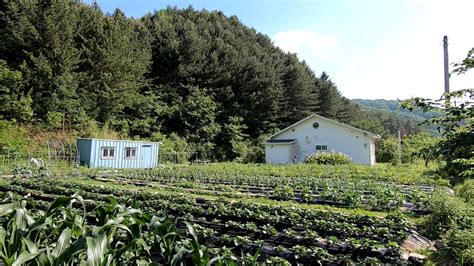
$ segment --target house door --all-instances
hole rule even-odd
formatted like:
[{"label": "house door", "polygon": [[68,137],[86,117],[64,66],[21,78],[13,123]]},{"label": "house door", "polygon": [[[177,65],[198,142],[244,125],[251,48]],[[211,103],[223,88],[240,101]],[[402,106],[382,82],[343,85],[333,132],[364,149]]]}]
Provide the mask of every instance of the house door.
[{"label": "house door", "polygon": [[151,168],[152,166],[152,150],[151,145],[142,145],[141,162],[141,168]]}]

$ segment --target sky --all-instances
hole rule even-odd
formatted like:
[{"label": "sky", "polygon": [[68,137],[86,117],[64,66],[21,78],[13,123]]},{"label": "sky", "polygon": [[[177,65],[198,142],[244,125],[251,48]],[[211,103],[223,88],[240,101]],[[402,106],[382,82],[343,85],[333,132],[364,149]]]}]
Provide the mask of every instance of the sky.
[{"label": "sky", "polygon": [[[474,5],[474,0],[304,0],[209,0],[205,1],[110,0],[96,0],[103,11],[112,13],[118,7],[128,16],[138,18],[145,14],[171,6],[182,8],[191,6],[196,9],[219,10],[228,16],[235,15],[246,25],[269,36],[277,46],[288,52],[296,53],[300,59],[305,61],[318,76],[325,70],[336,84],[343,95],[351,99],[404,99],[416,96],[431,98],[438,98],[444,91],[443,60],[443,49],[442,40],[444,35],[448,35],[450,71],[453,64],[465,58],[469,50],[474,47],[474,32],[472,20]],[[474,70],[462,75],[451,74],[450,85],[452,90],[467,88],[474,88]]]}]

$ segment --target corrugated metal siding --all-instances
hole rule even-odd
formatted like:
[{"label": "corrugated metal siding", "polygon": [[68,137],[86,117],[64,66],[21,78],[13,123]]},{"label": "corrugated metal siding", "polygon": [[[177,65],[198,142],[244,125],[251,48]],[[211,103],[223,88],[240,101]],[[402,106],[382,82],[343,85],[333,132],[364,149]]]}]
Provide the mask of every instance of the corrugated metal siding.
[{"label": "corrugated metal siding", "polygon": [[[151,159],[150,167],[156,167],[158,164],[158,159],[159,143],[153,142],[130,141],[124,140],[113,140],[91,139],[91,145],[90,149],[91,151],[90,162],[89,167],[94,168],[143,168],[143,160]],[[110,159],[103,159],[101,155],[102,155],[102,147],[115,147],[115,154],[114,158]],[[136,148],[137,150],[136,157],[132,159],[125,159],[125,148]],[[151,145],[151,158],[143,158],[142,151],[142,145]]]}]

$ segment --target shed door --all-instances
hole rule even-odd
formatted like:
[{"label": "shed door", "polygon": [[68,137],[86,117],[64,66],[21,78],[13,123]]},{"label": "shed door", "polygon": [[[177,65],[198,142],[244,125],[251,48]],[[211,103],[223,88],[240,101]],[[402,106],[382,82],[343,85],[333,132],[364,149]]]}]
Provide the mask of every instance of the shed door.
[{"label": "shed door", "polygon": [[152,149],[151,145],[142,145],[141,154],[141,167],[144,168],[151,168],[152,166]]},{"label": "shed door", "polygon": [[266,160],[270,163],[279,164],[287,164],[291,162],[290,154],[290,150],[292,147],[292,145],[271,145],[274,147],[270,148],[269,152],[267,156],[268,160]]}]

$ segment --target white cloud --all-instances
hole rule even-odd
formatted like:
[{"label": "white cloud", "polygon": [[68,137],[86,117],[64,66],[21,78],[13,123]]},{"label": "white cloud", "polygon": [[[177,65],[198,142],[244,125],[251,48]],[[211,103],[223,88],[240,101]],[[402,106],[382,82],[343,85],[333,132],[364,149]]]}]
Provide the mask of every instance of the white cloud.
[{"label": "white cloud", "polygon": [[[408,26],[387,25],[383,34],[373,35],[369,32],[362,34],[363,38],[370,38],[369,44],[350,38],[352,32],[340,32],[336,35],[326,34],[320,34],[312,31],[294,30],[279,32],[272,37],[274,43],[286,51],[298,54],[299,58],[306,61],[318,75],[323,70],[327,71],[344,96],[351,98],[370,98],[401,99],[417,96],[434,98],[439,97],[444,90],[443,71],[443,54],[442,41],[443,35],[448,35],[449,41],[449,57],[451,72],[453,63],[463,60],[467,53],[474,45],[474,36],[472,32],[472,10],[474,10],[474,1],[432,1],[420,0],[416,2],[423,4],[422,10],[415,16],[400,17],[400,19],[408,22]],[[450,80],[451,90],[474,87],[474,69],[464,75],[453,75]]]},{"label": "white cloud", "polygon": [[311,31],[297,30],[290,30],[276,33],[272,38],[275,44],[285,51],[287,52],[296,53],[301,57],[299,58],[308,60],[315,59],[315,57],[321,57],[326,56],[330,53],[330,49],[336,45],[338,38],[336,35],[331,35],[319,34],[315,32]]},{"label": "white cloud", "polygon": [[[443,54],[442,39],[444,34],[448,35],[449,41],[449,53],[450,71],[453,63],[461,61],[466,55],[468,50],[474,46],[474,36],[472,30],[469,12],[474,8],[473,4],[461,6],[442,3],[431,3],[426,13],[420,17],[419,24],[414,26],[414,31],[404,33],[401,37],[389,36],[380,40],[373,52],[369,54],[360,74],[357,78],[349,81],[344,81],[342,88],[343,94],[351,98],[406,98],[417,96],[435,98],[439,97],[444,90],[443,61]],[[452,75],[450,79],[451,90],[474,87],[474,74],[469,72],[465,75]]]}]

